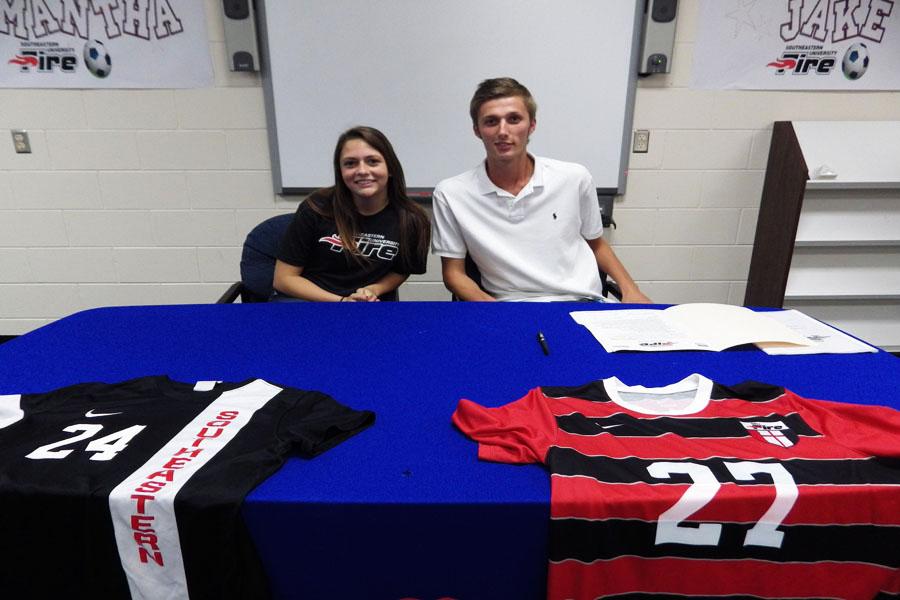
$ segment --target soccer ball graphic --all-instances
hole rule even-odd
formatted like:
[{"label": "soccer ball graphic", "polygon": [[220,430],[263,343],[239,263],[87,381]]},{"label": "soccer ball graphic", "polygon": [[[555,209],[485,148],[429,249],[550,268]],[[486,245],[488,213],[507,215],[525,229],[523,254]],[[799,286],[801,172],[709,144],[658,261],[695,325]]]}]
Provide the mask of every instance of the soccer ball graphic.
[{"label": "soccer ball graphic", "polygon": [[90,40],[84,44],[83,54],[84,62],[90,72],[95,76],[99,78],[104,78],[108,76],[111,70],[111,58],[104,44],[97,40]]},{"label": "soccer ball graphic", "polygon": [[869,64],[869,56],[867,46],[861,43],[857,43],[850,46],[843,57],[842,68],[843,73],[847,79],[856,80],[862,77],[865,73]]}]

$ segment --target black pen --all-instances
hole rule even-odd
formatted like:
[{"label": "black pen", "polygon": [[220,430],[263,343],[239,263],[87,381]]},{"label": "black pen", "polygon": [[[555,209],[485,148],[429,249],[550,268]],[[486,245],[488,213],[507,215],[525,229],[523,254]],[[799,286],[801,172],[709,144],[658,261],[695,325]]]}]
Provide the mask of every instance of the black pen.
[{"label": "black pen", "polygon": [[537,334],[537,340],[541,347],[544,354],[549,356],[549,348],[546,339],[543,334],[540,330]]}]

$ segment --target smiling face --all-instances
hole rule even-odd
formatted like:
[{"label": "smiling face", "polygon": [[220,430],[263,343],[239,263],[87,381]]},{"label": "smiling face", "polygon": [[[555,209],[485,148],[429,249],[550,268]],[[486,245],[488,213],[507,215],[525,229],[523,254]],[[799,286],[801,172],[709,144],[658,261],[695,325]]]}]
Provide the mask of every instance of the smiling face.
[{"label": "smiling face", "polygon": [[486,150],[488,162],[514,162],[518,160],[524,160],[527,156],[526,148],[530,134],[535,130],[536,121],[530,118],[528,110],[523,99],[518,96],[510,96],[487,101],[479,109],[476,123],[474,129],[476,136],[482,140]]},{"label": "smiling face", "polygon": [[342,179],[353,196],[354,202],[369,206],[386,202],[389,173],[384,156],[378,151],[362,139],[350,139],[344,145],[341,151],[339,161]]}]

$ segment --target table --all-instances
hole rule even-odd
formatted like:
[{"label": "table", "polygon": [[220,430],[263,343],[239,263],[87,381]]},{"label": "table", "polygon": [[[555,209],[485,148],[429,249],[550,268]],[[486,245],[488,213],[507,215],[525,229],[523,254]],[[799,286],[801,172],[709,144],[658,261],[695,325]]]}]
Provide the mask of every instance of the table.
[{"label": "table", "polygon": [[[0,346],[0,394],[40,392],[83,381],[114,381],[161,373],[180,381],[262,378],[277,384],[324,391],[346,405],[376,411],[376,425],[312,460],[294,458],[247,497],[243,512],[278,598],[452,598],[537,599],[544,595],[550,478],[542,468],[478,462],[475,445],[453,428],[449,418],[461,396],[491,407],[506,404],[538,385],[575,385],[614,375],[627,384],[666,385],[697,371],[726,385],[752,379],[785,386],[803,396],[900,408],[900,360],[888,353],[847,355],[769,356],[749,346],[723,352],[606,353],[590,334],[567,315],[571,310],[620,308],[628,305],[431,303],[311,304],[312,303],[125,307],[96,309],[77,313]],[[535,338],[540,329],[551,351],[545,356]]]}]

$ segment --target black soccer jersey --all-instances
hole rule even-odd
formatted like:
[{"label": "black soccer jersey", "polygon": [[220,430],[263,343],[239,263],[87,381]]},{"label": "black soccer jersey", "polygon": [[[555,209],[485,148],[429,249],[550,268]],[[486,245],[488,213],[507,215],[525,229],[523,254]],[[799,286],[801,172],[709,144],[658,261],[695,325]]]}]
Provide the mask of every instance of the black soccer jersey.
[{"label": "black soccer jersey", "polygon": [[279,468],[291,450],[311,458],[373,423],[374,413],[349,409],[325,394],[281,387],[259,380],[235,383],[202,382],[193,387],[161,376],[136,379],[117,384],[89,383],[63,388],[46,394],[0,395],[0,591],[8,598],[120,598],[239,598],[266,596],[265,577],[238,511],[247,492]]}]

